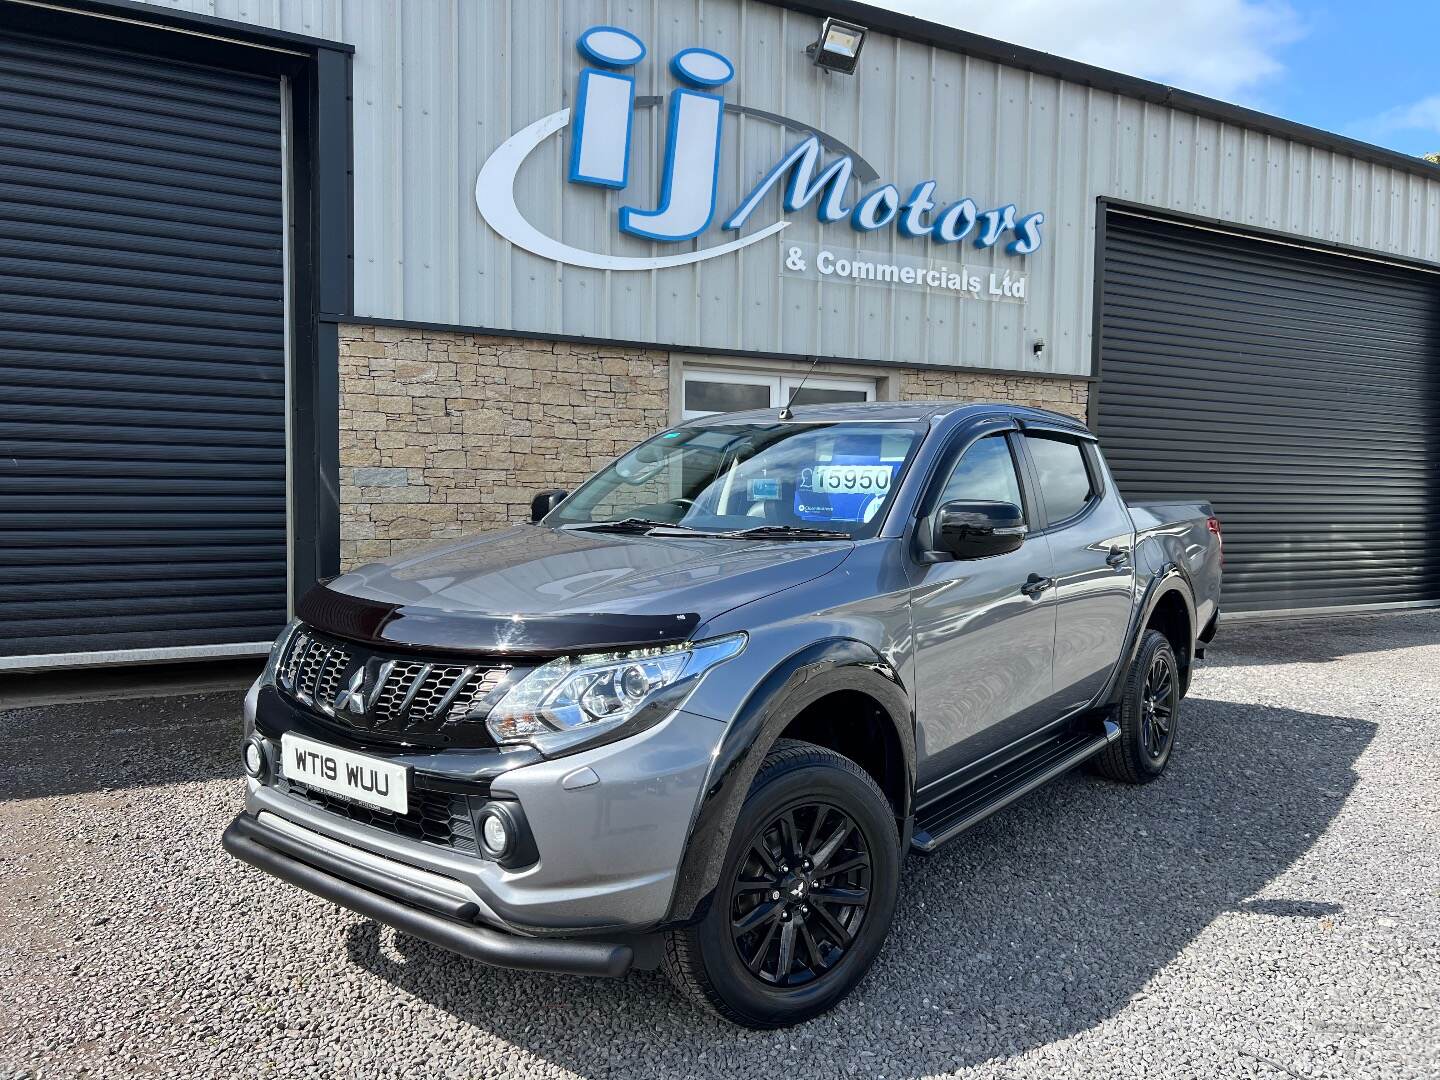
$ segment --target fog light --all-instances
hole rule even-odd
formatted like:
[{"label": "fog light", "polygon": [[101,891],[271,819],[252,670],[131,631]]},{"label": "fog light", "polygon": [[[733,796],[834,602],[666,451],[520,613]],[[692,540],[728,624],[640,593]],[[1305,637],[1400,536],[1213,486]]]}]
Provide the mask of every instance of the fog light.
[{"label": "fog light", "polygon": [[264,776],[266,763],[265,753],[261,741],[257,738],[253,737],[244,743],[242,751],[242,761],[244,769],[250,777],[258,780]]},{"label": "fog light", "polygon": [[495,858],[502,858],[509,850],[512,840],[508,823],[497,813],[489,813],[483,818],[482,829],[482,842],[487,853]]}]

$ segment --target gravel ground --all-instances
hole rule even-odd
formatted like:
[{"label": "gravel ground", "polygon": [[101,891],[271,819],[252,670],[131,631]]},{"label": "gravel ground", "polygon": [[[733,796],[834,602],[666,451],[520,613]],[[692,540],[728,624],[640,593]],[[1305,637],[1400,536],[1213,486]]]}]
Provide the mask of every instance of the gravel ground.
[{"label": "gravel ground", "polygon": [[1173,768],[1161,782],[1135,790],[1076,773],[981,825],[933,857],[908,859],[896,926],[874,973],[838,1011],[793,1031],[751,1034],[687,1009],[657,974],[596,981],[493,971],[396,935],[234,862],[219,849],[218,834],[240,802],[235,694],[13,710],[0,721],[0,1076],[365,1077],[835,1076],[1343,1078],[1440,1077],[1440,612],[1227,630],[1193,687]]}]

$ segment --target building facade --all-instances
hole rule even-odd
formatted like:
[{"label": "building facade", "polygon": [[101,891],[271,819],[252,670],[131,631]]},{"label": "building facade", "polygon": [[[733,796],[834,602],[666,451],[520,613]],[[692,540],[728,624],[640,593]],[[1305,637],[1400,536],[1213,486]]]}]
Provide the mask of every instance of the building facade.
[{"label": "building facade", "polygon": [[[0,155],[1,319],[0,486],[8,500],[0,533],[0,610],[9,613],[0,666],[41,667],[253,652],[278,629],[295,597],[319,576],[420,543],[523,519],[535,489],[571,486],[640,437],[705,412],[800,401],[947,398],[1017,401],[1083,416],[1101,433],[1122,488],[1131,498],[1211,498],[1227,527],[1227,611],[1260,613],[1431,604],[1440,594],[1440,168],[1182,92],[859,5],[763,0],[419,0],[186,0],[182,3],[0,0]],[[864,32],[853,74],[814,62],[827,15]]]}]

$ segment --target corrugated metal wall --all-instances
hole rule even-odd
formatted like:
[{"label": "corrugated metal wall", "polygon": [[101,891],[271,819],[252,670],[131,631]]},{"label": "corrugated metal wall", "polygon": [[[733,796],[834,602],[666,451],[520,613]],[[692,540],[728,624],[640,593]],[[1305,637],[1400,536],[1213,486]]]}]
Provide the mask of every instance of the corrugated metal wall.
[{"label": "corrugated metal wall", "polygon": [[[1440,183],[1195,116],[893,38],[872,36],[857,77],[824,76],[804,57],[818,20],[749,0],[226,0],[184,0],[172,6],[349,42],[355,46],[357,315],[700,346],[1084,374],[1089,371],[1095,202],[1099,195],[1426,260],[1440,260]],[[807,121],[851,146],[900,189],[934,176],[944,197],[973,196],[984,208],[1010,202],[1047,213],[1045,247],[1027,259],[971,250],[967,262],[1024,267],[1031,276],[1029,305],[984,302],[780,276],[780,242],[854,243],[843,222],[822,230],[805,211],[785,233],[734,256],[667,271],[611,272],[561,267],[513,249],[485,225],[473,202],[473,181],[489,152],[517,129],[572,102],[580,60],[573,43],[585,28],[603,21],[627,27],[647,41],[651,56],[637,69],[639,94],[665,94],[675,86],[665,62],[680,48],[700,44],[731,55],[739,67],[726,100]],[[613,228],[617,205],[654,194],[656,182],[642,167],[625,196],[568,191],[561,209],[563,139],[551,138],[523,173],[534,224],[574,242],[627,255],[650,249]],[[720,202],[733,205],[796,136],[762,120],[729,123]],[[866,235],[863,246],[919,256],[927,247],[888,228]],[[1037,335],[1050,345],[1037,359],[1029,347]]]}]

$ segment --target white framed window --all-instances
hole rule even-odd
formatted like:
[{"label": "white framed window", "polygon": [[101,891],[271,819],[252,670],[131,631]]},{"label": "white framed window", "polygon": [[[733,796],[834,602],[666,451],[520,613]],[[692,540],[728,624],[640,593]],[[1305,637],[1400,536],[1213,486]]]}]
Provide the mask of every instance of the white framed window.
[{"label": "white framed window", "polygon": [[795,405],[858,402],[877,400],[877,380],[864,377],[792,374],[769,374],[756,370],[703,368],[686,366],[683,372],[681,390],[682,399],[681,418],[688,420],[719,413],[764,408],[779,408],[790,402],[793,394]]},{"label": "white framed window", "polygon": [[684,370],[682,389],[682,419],[693,419],[718,413],[770,407],[779,392],[780,377],[752,371],[731,370],[727,371],[688,367]]}]

